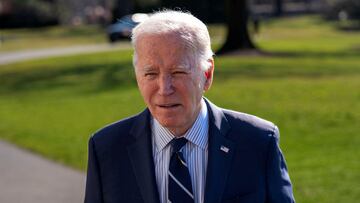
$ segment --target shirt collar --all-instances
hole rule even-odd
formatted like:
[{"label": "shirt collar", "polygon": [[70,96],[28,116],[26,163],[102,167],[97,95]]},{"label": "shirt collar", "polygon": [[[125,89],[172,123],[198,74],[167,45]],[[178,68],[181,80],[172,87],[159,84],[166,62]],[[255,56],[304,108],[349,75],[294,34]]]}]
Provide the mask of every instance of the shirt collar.
[{"label": "shirt collar", "polygon": [[[187,140],[196,145],[204,150],[207,146],[208,140],[208,131],[209,125],[208,112],[206,104],[203,98],[201,101],[201,109],[199,113],[197,118],[191,128],[186,132],[184,136]],[[175,136],[166,128],[161,125],[153,116],[151,120],[152,134],[154,138],[156,149],[156,153],[164,149]]]}]

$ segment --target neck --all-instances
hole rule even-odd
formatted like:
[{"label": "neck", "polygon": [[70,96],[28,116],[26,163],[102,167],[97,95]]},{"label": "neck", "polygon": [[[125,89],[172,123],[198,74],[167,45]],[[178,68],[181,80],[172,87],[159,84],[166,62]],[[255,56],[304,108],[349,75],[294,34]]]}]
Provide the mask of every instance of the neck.
[{"label": "neck", "polygon": [[168,129],[176,138],[183,137],[188,130],[189,129],[191,128],[189,128],[185,129],[187,130],[179,129],[169,129],[168,127]]}]

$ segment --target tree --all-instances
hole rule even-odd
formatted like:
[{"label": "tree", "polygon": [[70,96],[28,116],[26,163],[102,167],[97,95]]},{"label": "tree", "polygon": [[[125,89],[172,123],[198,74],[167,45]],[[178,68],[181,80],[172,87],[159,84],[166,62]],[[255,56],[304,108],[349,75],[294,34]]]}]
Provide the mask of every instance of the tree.
[{"label": "tree", "polygon": [[225,11],[227,15],[227,35],[226,40],[222,47],[215,54],[219,55],[239,50],[253,50],[257,48],[252,41],[249,34],[248,25],[249,13],[248,6],[248,2],[245,0],[225,0]]},{"label": "tree", "polygon": [[197,1],[189,0],[175,0],[177,1],[171,0],[162,0],[161,3],[162,7],[173,9],[180,9],[186,11],[191,11],[192,14],[200,19],[207,19],[208,17],[209,4],[209,0],[195,0]]},{"label": "tree", "polygon": [[115,0],[114,3],[114,7],[112,11],[112,21],[113,23],[118,21],[119,19],[125,15],[130,14],[133,12],[134,8],[134,1],[130,0]]},{"label": "tree", "polygon": [[0,28],[9,28],[32,27],[36,27],[53,25],[58,24],[58,18],[56,14],[56,8],[51,0],[0,0]]},{"label": "tree", "polygon": [[274,13],[275,16],[281,16],[283,13],[283,0],[275,0]]}]

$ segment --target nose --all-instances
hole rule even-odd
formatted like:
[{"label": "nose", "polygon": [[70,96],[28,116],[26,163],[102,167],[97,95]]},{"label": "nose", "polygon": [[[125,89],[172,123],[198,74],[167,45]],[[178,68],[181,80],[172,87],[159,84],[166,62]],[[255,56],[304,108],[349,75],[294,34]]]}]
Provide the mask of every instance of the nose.
[{"label": "nose", "polygon": [[158,82],[159,87],[158,91],[159,95],[164,96],[170,95],[174,92],[174,88],[172,83],[173,83],[171,75],[161,75],[163,76],[159,77],[159,82]]}]

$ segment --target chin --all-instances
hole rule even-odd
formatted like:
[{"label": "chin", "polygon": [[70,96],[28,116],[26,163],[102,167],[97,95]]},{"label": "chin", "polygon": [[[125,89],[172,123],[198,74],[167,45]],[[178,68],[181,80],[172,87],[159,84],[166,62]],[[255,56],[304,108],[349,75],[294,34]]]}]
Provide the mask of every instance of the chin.
[{"label": "chin", "polygon": [[157,119],[161,125],[165,126],[163,127],[172,128],[176,128],[182,125],[181,124],[181,123],[178,118],[174,117],[168,118],[170,117],[161,117]]},{"label": "chin", "polygon": [[174,119],[164,118],[159,118],[158,120],[162,126],[163,125],[165,127],[169,128],[173,128],[177,126],[178,126],[178,122],[177,120],[173,118]]}]

